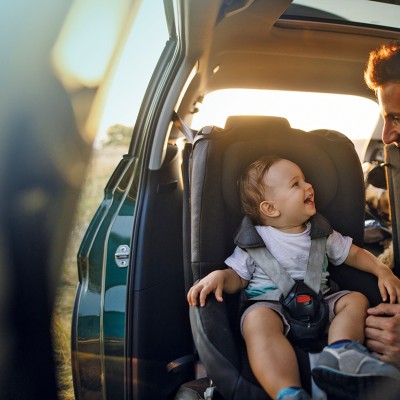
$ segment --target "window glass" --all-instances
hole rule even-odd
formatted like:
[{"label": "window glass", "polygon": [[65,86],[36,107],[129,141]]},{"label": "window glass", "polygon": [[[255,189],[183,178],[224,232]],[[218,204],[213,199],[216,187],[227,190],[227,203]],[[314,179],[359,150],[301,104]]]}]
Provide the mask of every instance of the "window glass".
[{"label": "window glass", "polygon": [[397,1],[393,0],[319,0],[294,0],[282,17],[288,19],[301,19],[330,22],[351,25],[372,26],[378,28],[400,30],[400,20],[399,18],[400,6]]},{"label": "window glass", "polygon": [[205,96],[203,103],[199,107],[199,112],[193,117],[192,128],[198,129],[206,125],[213,125],[224,127],[228,115],[263,115],[278,116],[287,118],[293,128],[301,129],[307,131],[317,129],[330,129],[338,131],[349,137],[355,145],[358,156],[362,159],[365,145],[369,140],[379,120],[380,112],[378,104],[371,100],[362,97],[336,94],[280,91],[254,90],[240,89],[231,89],[212,92]]},{"label": "window glass", "polygon": [[163,2],[162,0],[143,0],[133,22],[132,27],[126,36],[126,40],[120,51],[119,57],[112,67],[108,78],[99,94],[89,123],[94,124],[97,131],[96,144],[100,143],[106,139],[107,133],[113,126],[124,127],[131,131],[134,125],[146,90],[155,67],[163,49],[169,37]]}]

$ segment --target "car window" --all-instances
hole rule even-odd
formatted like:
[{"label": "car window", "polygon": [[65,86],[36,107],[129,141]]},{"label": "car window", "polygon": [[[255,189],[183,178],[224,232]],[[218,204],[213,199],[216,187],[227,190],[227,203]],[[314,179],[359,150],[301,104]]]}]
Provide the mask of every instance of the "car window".
[{"label": "car window", "polygon": [[303,19],[313,21],[320,21],[351,25],[368,26],[373,26],[374,28],[383,29],[389,28],[393,30],[400,30],[400,21],[398,17],[399,7],[398,2],[391,0],[379,0],[375,1],[363,0],[294,0],[285,12],[282,18],[289,19]]},{"label": "car window", "polygon": [[199,112],[193,118],[192,127],[197,130],[206,125],[215,125],[224,127],[228,115],[267,115],[284,117],[288,119],[292,127],[308,131],[316,129],[329,129],[338,131],[346,135],[353,141],[360,160],[364,159],[365,148],[369,141],[379,120],[380,111],[377,103],[364,97],[326,93],[256,90],[236,89],[214,91],[205,96],[202,104],[198,105]]},{"label": "car window", "polygon": [[97,130],[96,143],[98,144],[107,139],[107,131],[114,125],[121,125],[130,128],[134,126],[143,98],[153,72],[168,39],[169,35],[163,2],[162,0],[143,0],[132,24],[130,31],[126,33],[126,38],[119,51],[119,55],[112,65],[108,80],[104,84],[97,97],[89,121],[89,128]]}]

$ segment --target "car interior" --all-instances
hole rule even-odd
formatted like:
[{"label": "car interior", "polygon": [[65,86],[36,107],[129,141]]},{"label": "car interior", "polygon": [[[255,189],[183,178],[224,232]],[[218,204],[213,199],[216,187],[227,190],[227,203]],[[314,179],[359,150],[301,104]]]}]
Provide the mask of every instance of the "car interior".
[{"label": "car interior", "polygon": [[[213,270],[224,268],[224,260],[232,253],[234,245],[232,240],[243,216],[240,205],[237,183],[240,175],[249,164],[264,155],[275,154],[294,161],[300,166],[315,189],[316,205],[319,212],[331,221],[334,229],[352,237],[355,244],[362,244],[364,223],[364,182],[358,157],[351,142],[343,134],[322,129],[317,132],[306,132],[290,128],[287,120],[276,117],[230,117],[224,130],[200,131],[196,137],[192,153],[191,178],[191,211],[192,265],[194,280],[200,279]],[[226,300],[225,304],[217,302],[211,294],[205,307],[191,307],[191,321],[196,347],[208,373],[224,398],[237,399],[245,398],[254,399],[268,398],[252,377],[238,327],[238,311],[240,307],[240,298]],[[367,293],[372,304],[379,302],[376,281],[366,274],[341,265],[340,272],[330,271],[341,287],[351,290],[362,290]],[[302,353],[299,357],[305,387],[311,388],[310,378],[306,377],[310,363],[303,364],[306,359]]]},{"label": "car interior", "polygon": [[[340,133],[333,132],[323,126],[311,132],[295,131],[287,120],[274,117],[234,116],[228,118],[224,127],[205,127],[196,134],[190,154],[189,190],[190,200],[186,208],[189,215],[185,233],[190,233],[190,256],[191,270],[185,265],[186,282],[195,281],[215,269],[224,268],[224,260],[233,250],[233,238],[242,217],[237,190],[237,179],[244,167],[261,155],[275,153],[293,160],[300,165],[316,190],[317,209],[331,221],[334,229],[352,237],[355,244],[364,245],[365,221],[365,183],[360,162],[352,144]],[[205,93],[221,88],[230,87],[260,88],[341,93],[375,98],[363,82],[363,72],[369,51],[394,34],[387,31],[376,31],[364,26],[332,25],[313,20],[291,18],[291,10],[301,6],[293,5],[282,15],[288,5],[281,2],[270,3],[256,1],[244,9],[221,17],[214,28],[212,44],[206,44],[195,75],[178,110],[178,114],[188,118],[187,111],[195,112]],[[228,399],[259,399],[268,397],[260,388],[252,375],[238,328],[238,313],[241,298],[226,296],[224,305],[219,303],[209,295],[206,307],[190,309],[192,331],[196,348],[206,371],[222,397]],[[380,299],[375,278],[348,267],[343,267],[338,274],[333,268],[331,274],[341,287],[364,292],[372,304],[378,304]],[[384,161],[379,122],[375,133],[366,147],[363,161],[381,165]],[[298,357],[304,385],[311,390],[309,358],[298,348]],[[377,255],[383,251],[382,242],[365,245]],[[252,26],[246,41],[241,30],[234,30],[235,26]],[[375,213],[374,220],[383,221]],[[370,387],[368,394],[374,398]],[[266,32],[264,38],[259,32]]]},{"label": "car interior", "polygon": [[[158,103],[150,107],[152,116],[140,112],[133,133],[130,156],[143,129],[150,133],[137,155],[143,172],[137,180],[131,170],[110,181],[117,193],[130,199],[135,206],[135,225],[127,287],[126,343],[123,351],[126,365],[117,367],[108,358],[91,360],[93,369],[117,371],[127,378],[125,397],[139,399],[201,399],[208,387],[217,389],[213,398],[234,399],[269,399],[251,373],[238,324],[240,295],[225,296],[222,304],[209,295],[205,308],[189,308],[185,296],[191,284],[213,270],[224,268],[224,261],[234,248],[234,236],[243,216],[237,190],[237,180],[243,168],[262,155],[274,153],[297,162],[315,189],[317,210],[330,221],[334,229],[353,238],[354,242],[363,247],[366,220],[393,242],[395,272],[399,274],[399,254],[396,222],[400,213],[400,191],[396,189],[396,181],[400,182],[398,167],[400,163],[397,148],[385,149],[379,135],[382,127],[378,109],[376,126],[371,126],[360,157],[346,133],[324,125],[311,130],[299,129],[288,117],[269,114],[267,105],[262,115],[232,114],[223,124],[215,125],[211,119],[200,129],[195,129],[192,123],[207,95],[221,89],[272,90],[357,96],[376,103],[375,95],[365,84],[363,75],[369,52],[383,43],[400,39],[400,25],[396,18],[386,20],[377,12],[384,9],[384,17],[398,13],[399,6],[392,2],[359,0],[350,7],[347,1],[327,2],[330,7],[323,8],[318,0],[187,0],[177,3],[176,12],[179,16],[179,25],[170,28],[178,30],[182,46],[173,79],[167,79]],[[368,179],[362,168],[363,162],[369,162],[385,172],[390,194],[390,222],[381,220],[379,213],[366,214],[365,186]],[[344,266],[339,273],[332,269],[332,277],[341,287],[364,292],[373,305],[380,300],[375,277]],[[297,348],[304,386],[311,390],[309,353]],[[382,239],[365,243],[377,256],[384,251]],[[104,389],[110,396],[117,378],[108,375],[102,378],[107,384]],[[303,104],[297,104],[311,120],[317,116]],[[361,7],[370,12],[368,19],[356,11]],[[90,343],[82,340],[79,344],[82,353]],[[99,380],[97,388],[84,389],[98,393],[102,384]],[[126,166],[126,159],[118,168],[122,171]],[[106,344],[111,348],[114,343],[110,339]],[[131,179],[130,190],[125,190]]]},{"label": "car interior", "polygon": [[[353,237],[355,243],[363,245],[365,194],[361,163],[350,142],[340,133],[331,132],[324,125],[314,132],[300,132],[290,127],[290,121],[269,117],[262,118],[237,116],[228,119],[225,126],[202,128],[191,143],[193,133],[186,127],[186,149],[178,153],[174,148],[182,149],[182,125],[170,123],[167,150],[164,145],[165,120],[159,121],[152,146],[146,205],[143,212],[144,220],[153,221],[138,235],[137,253],[148,254],[150,260],[140,260],[147,266],[139,269],[135,281],[134,304],[141,304],[141,310],[149,309],[140,303],[163,304],[166,297],[175,296],[169,301],[184,312],[186,308],[184,295],[192,283],[214,269],[224,267],[223,261],[233,249],[233,237],[242,216],[238,202],[236,183],[238,175],[245,165],[262,154],[274,152],[297,161],[315,186],[318,210],[332,221],[333,227]],[[369,51],[382,43],[400,37],[399,31],[372,28],[364,24],[351,24],[330,13],[307,17],[312,9],[286,1],[198,2],[187,2],[184,23],[185,37],[197,39],[188,42],[182,68],[189,72],[180,102],[172,107],[188,127],[206,94],[222,88],[248,88],[349,94],[375,100],[374,94],[364,85],[363,74]],[[137,359],[159,358],[161,353],[168,359],[178,338],[182,357],[193,352],[192,339],[206,373],[215,384],[224,399],[267,398],[252,377],[237,327],[238,298],[226,299],[226,304],[220,305],[210,296],[204,309],[191,310],[191,330],[167,308],[161,307],[157,320],[138,311],[136,323],[140,320],[143,341],[136,340],[134,354]],[[374,279],[361,273],[361,278],[351,269],[344,268],[336,278],[341,286],[368,292],[371,303],[377,304],[379,299]],[[370,161],[381,161],[382,146],[379,128],[365,153]],[[178,274],[157,269],[160,264],[172,266],[179,272],[179,257],[172,263],[173,255],[183,251],[184,256],[185,292]],[[166,326],[165,339],[157,341],[157,347],[148,345],[155,342],[147,335],[159,324]],[[168,228],[181,218],[179,208],[182,195],[183,250],[177,246],[180,230]],[[148,243],[163,243],[156,252],[146,251]],[[178,375],[188,371],[187,364],[178,362]],[[163,105],[167,108],[175,99],[170,93]],[[309,366],[309,361],[299,350],[299,360]],[[144,288],[157,287],[157,295]],[[305,371],[305,384],[310,385],[310,378]],[[145,374],[153,364],[140,370]],[[170,375],[164,380],[173,386]],[[178,166],[182,163],[183,178]],[[142,354],[145,348],[152,354]],[[168,204],[168,212],[161,204]],[[163,219],[162,227],[156,222]]]}]

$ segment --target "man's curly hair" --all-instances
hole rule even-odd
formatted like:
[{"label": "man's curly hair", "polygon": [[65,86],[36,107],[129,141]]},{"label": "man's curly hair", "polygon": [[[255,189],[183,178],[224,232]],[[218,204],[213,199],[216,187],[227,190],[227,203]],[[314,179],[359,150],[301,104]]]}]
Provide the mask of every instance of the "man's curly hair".
[{"label": "man's curly hair", "polygon": [[396,41],[389,44],[383,44],[377,49],[370,52],[369,59],[364,74],[365,81],[369,88],[376,92],[383,84],[390,82],[400,82],[400,42]]}]

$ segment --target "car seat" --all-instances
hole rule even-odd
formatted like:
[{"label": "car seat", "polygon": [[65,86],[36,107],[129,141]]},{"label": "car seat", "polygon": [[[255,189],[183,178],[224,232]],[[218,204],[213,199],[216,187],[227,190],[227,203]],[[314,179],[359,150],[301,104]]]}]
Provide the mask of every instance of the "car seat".
[{"label": "car seat", "polygon": [[[234,249],[233,239],[243,217],[240,204],[237,183],[239,177],[246,166],[263,155],[274,154],[290,159],[301,167],[307,180],[314,186],[317,210],[330,221],[334,229],[353,238],[355,244],[362,246],[363,240],[365,197],[363,175],[360,162],[351,141],[341,133],[328,130],[319,130],[308,132],[292,128],[285,118],[257,116],[235,116],[228,119],[225,128],[206,127],[199,131],[194,140],[191,156],[190,179],[191,270],[194,282],[216,269],[226,268],[224,261]],[[190,317],[193,337],[200,359],[223,399],[270,399],[257,382],[251,371],[239,329],[240,294],[232,295],[224,294],[224,302],[220,303],[210,294],[204,307],[190,307]],[[334,280],[344,289],[359,290],[365,293],[373,305],[380,301],[375,277],[347,266],[342,266],[331,271]],[[309,354],[300,348],[296,348],[303,386],[309,390],[311,386]]]}]

